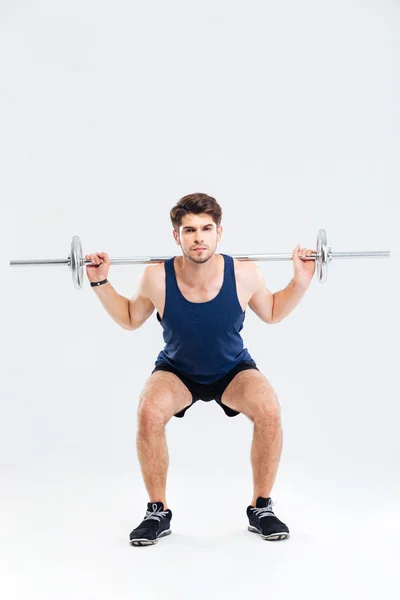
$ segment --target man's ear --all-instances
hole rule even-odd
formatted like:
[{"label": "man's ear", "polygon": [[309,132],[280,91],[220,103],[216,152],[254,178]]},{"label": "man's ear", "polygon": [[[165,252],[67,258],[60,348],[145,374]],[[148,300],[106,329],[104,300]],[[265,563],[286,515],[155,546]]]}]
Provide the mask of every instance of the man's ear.
[{"label": "man's ear", "polygon": [[180,246],[179,236],[177,232],[175,231],[177,230],[173,230],[173,235],[174,239],[178,246],[179,244]]},{"label": "man's ear", "polygon": [[222,236],[223,228],[222,226],[219,226],[217,234],[217,239],[218,243],[220,241]]}]

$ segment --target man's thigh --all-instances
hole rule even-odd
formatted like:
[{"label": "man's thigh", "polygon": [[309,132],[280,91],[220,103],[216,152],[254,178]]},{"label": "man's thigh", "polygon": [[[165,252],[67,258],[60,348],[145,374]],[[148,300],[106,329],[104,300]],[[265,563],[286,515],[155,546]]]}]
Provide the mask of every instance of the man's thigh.
[{"label": "man's thigh", "polygon": [[147,380],[141,393],[138,412],[154,413],[154,415],[160,415],[166,422],[177,413],[183,411],[191,405],[193,400],[192,394],[183,382],[174,373],[167,371],[159,370],[152,373]]},{"label": "man's thigh", "polygon": [[278,416],[280,412],[280,405],[275,391],[265,375],[258,370],[253,369],[238,372],[225,389],[221,397],[221,402],[228,407],[233,410],[244,414],[253,421],[258,418]]}]

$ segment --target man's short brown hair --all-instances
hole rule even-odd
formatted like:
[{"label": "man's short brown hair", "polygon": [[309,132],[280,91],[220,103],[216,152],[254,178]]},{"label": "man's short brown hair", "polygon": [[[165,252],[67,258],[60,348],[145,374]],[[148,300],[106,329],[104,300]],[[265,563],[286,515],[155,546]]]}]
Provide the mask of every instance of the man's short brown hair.
[{"label": "man's short brown hair", "polygon": [[182,197],[170,212],[170,216],[172,224],[175,230],[178,231],[184,216],[189,213],[196,214],[206,213],[210,215],[218,228],[220,225],[222,217],[222,210],[215,198],[203,193],[195,193]]}]

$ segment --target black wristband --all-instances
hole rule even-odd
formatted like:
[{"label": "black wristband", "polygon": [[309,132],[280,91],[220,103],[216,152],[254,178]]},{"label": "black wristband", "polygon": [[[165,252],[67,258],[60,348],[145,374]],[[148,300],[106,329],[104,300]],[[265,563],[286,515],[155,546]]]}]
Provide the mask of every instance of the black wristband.
[{"label": "black wristband", "polygon": [[108,282],[108,281],[109,280],[105,279],[99,282],[90,282],[91,287],[94,287],[102,285]]}]

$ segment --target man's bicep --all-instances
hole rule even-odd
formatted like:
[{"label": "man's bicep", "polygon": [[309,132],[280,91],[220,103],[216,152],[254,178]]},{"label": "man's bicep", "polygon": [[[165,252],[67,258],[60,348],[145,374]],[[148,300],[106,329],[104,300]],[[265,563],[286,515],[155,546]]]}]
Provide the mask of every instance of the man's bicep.
[{"label": "man's bicep", "polygon": [[273,303],[273,293],[267,288],[262,271],[255,263],[252,272],[252,282],[254,286],[254,290],[249,302],[249,306],[258,317],[263,321],[270,324],[272,323]]},{"label": "man's bicep", "polygon": [[151,281],[152,273],[148,270],[154,268],[153,266],[148,266],[141,276],[138,285],[137,293],[130,299],[129,304],[130,321],[133,329],[139,328],[151,315],[154,311],[155,307],[150,297],[152,288]]}]

